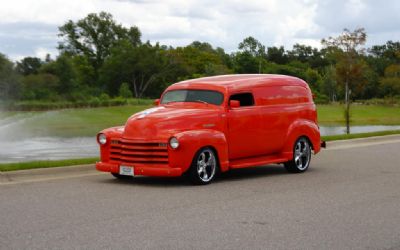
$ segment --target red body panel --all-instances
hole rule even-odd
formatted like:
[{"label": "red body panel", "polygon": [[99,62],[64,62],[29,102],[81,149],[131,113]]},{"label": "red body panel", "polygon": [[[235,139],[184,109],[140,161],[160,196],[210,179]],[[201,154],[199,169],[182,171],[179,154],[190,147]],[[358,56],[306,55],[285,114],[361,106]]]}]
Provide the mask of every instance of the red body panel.
[{"label": "red body panel", "polygon": [[[180,176],[188,170],[197,151],[204,147],[210,147],[214,149],[217,155],[221,171],[226,171],[230,168],[239,168],[274,163],[281,163],[292,159],[293,145],[299,137],[304,136],[308,138],[316,154],[320,151],[320,134],[317,122],[317,115],[311,92],[307,84],[303,80],[293,77],[278,75],[228,75],[202,78],[180,82],[170,86],[164,91],[187,89],[213,90],[222,93],[224,97],[223,103],[218,105],[190,102],[178,102],[167,104],[160,104],[156,107],[140,112],[131,116],[124,126],[106,129],[101,132],[106,135],[107,141],[104,145],[100,145],[101,161],[96,164],[97,170],[118,173],[120,165],[133,166],[135,175],[161,176]],[[254,105],[229,108],[229,100],[230,96],[238,93],[251,93],[254,98]],[[168,144],[171,137],[177,138],[180,146],[175,150]]]}]

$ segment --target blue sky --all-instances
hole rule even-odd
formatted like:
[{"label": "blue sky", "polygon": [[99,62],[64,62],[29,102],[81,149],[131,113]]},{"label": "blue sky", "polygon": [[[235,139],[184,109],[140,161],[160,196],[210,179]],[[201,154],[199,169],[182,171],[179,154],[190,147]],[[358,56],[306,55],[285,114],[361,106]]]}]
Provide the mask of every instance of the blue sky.
[{"label": "blue sky", "polygon": [[70,19],[77,20],[84,17],[89,13],[104,11],[111,13],[117,22],[125,26],[138,26],[142,32],[144,40],[149,40],[153,43],[158,41],[162,44],[176,46],[184,46],[195,40],[208,42],[215,46],[223,47],[228,52],[236,50],[238,43],[248,36],[253,36],[267,46],[275,46],[284,45],[286,49],[291,49],[293,44],[300,43],[320,47],[320,40],[325,37],[338,35],[344,28],[354,29],[358,27],[364,27],[368,35],[367,46],[384,43],[388,40],[400,41],[400,1],[396,0],[377,1],[369,0],[250,0],[243,1],[235,0],[165,0],[161,1],[147,0],[46,0],[14,0],[3,2],[0,11],[0,53],[8,55],[10,59],[17,60],[27,56],[34,56],[43,57],[48,53],[57,55],[58,27]]}]

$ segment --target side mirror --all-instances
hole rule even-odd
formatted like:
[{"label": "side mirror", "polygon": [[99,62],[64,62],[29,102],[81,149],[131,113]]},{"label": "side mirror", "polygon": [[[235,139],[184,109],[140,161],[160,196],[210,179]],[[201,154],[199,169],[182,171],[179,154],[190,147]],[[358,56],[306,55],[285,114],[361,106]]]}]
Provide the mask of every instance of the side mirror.
[{"label": "side mirror", "polygon": [[240,107],[240,101],[236,100],[230,100],[229,102],[229,106],[232,108],[236,108]]},{"label": "side mirror", "polygon": [[155,99],[153,103],[156,107],[157,106],[160,104],[160,99]]}]

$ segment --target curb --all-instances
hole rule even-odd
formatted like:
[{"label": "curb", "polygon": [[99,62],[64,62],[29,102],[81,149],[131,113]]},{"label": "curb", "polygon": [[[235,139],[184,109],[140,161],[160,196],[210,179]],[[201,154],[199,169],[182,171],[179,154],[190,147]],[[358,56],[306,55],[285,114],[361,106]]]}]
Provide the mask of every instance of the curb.
[{"label": "curb", "polygon": [[347,148],[356,147],[367,146],[381,144],[391,143],[395,143],[400,141],[400,136],[399,134],[396,134],[392,135],[378,136],[363,138],[358,138],[354,139],[342,140],[330,141],[326,142],[326,150],[333,149]]}]

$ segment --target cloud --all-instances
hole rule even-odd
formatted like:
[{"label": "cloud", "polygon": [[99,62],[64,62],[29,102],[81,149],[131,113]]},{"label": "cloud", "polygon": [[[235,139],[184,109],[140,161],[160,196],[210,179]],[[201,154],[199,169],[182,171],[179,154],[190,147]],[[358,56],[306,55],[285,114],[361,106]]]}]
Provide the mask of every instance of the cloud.
[{"label": "cloud", "polygon": [[397,17],[400,12],[400,2],[396,0],[388,0],[383,4],[377,1],[367,0],[221,0],[165,0],[161,1],[145,0],[61,0],[14,0],[3,3],[0,12],[0,52],[18,55],[34,55],[41,48],[52,52],[57,45],[57,27],[70,19],[75,21],[84,17],[89,13],[97,13],[101,11],[110,12],[118,22],[126,26],[138,26],[142,32],[144,40],[175,46],[183,46],[195,40],[208,42],[215,46],[225,48],[228,52],[236,50],[238,43],[248,36],[253,36],[267,46],[277,46],[284,45],[288,50],[295,43],[303,43],[314,46],[320,46],[320,40],[325,37],[337,35],[346,27],[352,29],[359,27],[365,27],[369,36],[369,44],[381,44],[390,39],[397,40],[399,36],[400,19]]},{"label": "cloud", "polygon": [[[382,2],[370,0],[353,0],[349,1],[345,0],[326,0],[318,3],[315,20],[315,22],[321,29],[321,35],[334,35],[340,33],[345,28],[354,29],[360,27],[364,27],[369,35],[369,44],[383,43],[389,39],[398,40],[398,30],[400,26],[400,20],[398,16],[400,12],[400,2],[395,0]],[[390,38],[386,35],[379,38],[379,34],[383,34],[385,33],[390,33],[392,34]]]}]

